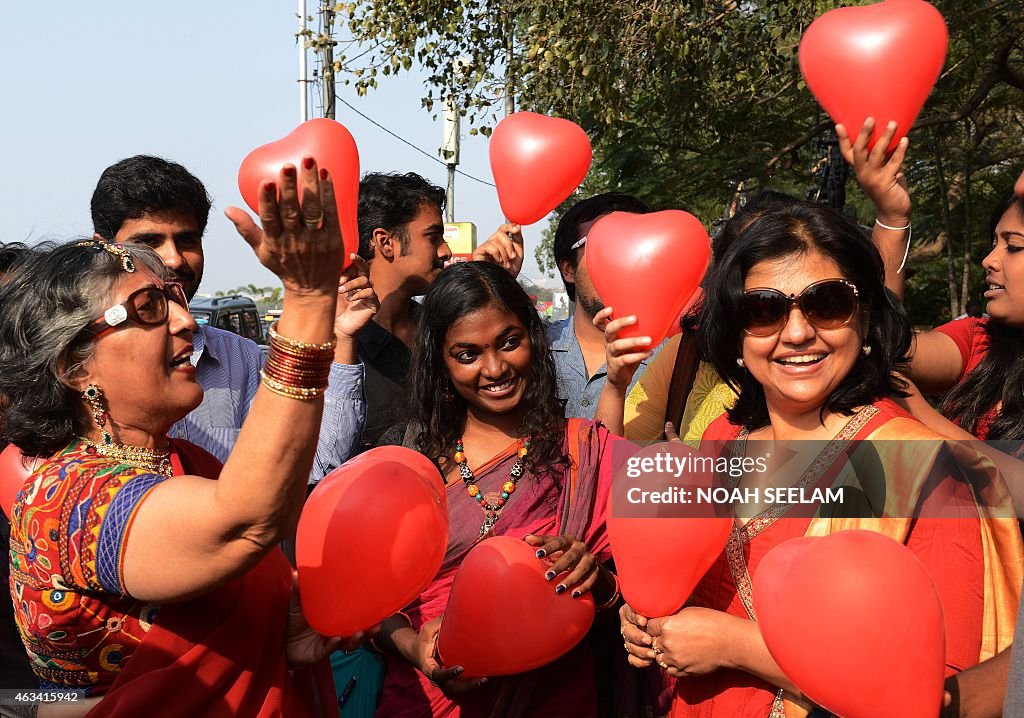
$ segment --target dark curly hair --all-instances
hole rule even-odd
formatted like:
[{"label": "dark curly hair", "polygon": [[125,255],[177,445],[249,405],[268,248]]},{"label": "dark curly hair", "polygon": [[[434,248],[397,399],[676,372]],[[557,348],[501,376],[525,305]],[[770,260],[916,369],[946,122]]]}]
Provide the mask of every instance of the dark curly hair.
[{"label": "dark curly hair", "polygon": [[[943,401],[942,413],[956,420],[968,432],[977,433],[981,420],[995,406],[1001,403],[1000,411],[988,428],[986,439],[1024,440],[1024,370],[1024,330],[990,318],[985,325],[988,341],[988,347],[984,357],[965,379],[953,388]],[[1024,199],[1010,193],[995,207],[990,220],[990,237],[995,238],[995,229],[1005,213],[1014,207],[1024,222]]]},{"label": "dark curly hair", "polygon": [[866,234],[851,220],[823,205],[802,201],[770,208],[747,225],[713,263],[705,284],[707,294],[700,320],[701,349],[717,371],[740,395],[729,415],[730,421],[752,430],[768,425],[769,419],[763,386],[749,373],[735,363],[741,355],[743,328],[739,320],[746,276],[758,263],[816,251],[831,259],[839,266],[843,277],[857,286],[863,321],[867,331],[865,342],[872,350],[869,356],[859,356],[856,364],[822,406],[822,414],[827,410],[850,416],[855,408],[888,396],[905,396],[906,384],[893,374],[894,370],[906,371],[912,335],[910,323],[901,303],[884,287],[884,266],[881,256]]},{"label": "dark curly hair", "polygon": [[203,184],[182,165],[155,156],[137,155],[119,161],[104,170],[94,190],[91,200],[91,216],[95,232],[107,240],[113,240],[125,221],[139,218],[146,214],[167,211],[179,212],[196,220],[200,235],[204,233],[212,203]]},{"label": "dark curly hair", "polygon": [[404,174],[390,173],[368,173],[360,181],[358,200],[359,255],[367,261],[373,258],[374,252],[372,240],[374,230],[379,227],[399,237],[400,250],[403,255],[407,252],[409,243],[407,227],[424,206],[436,207],[443,213],[446,200],[445,190],[415,173]]},{"label": "dark curly hair", "polygon": [[450,327],[462,318],[489,305],[515,315],[527,330],[532,350],[531,378],[522,397],[523,419],[517,431],[521,437],[531,437],[531,449],[525,460],[526,468],[569,466],[569,459],[564,452],[564,403],[557,398],[555,370],[544,326],[529,297],[507,271],[490,262],[477,261],[453,264],[440,273],[425,297],[420,315],[416,345],[413,352],[411,379],[411,414],[418,422],[421,430],[417,437],[417,449],[434,460],[450,455],[465,425],[468,404],[461,396],[449,396],[450,379],[445,363],[445,338]]},{"label": "dark curly hair", "polygon": [[[103,313],[110,303],[115,284],[125,275],[119,258],[89,242],[86,247],[70,241],[49,251],[33,248],[0,286],[0,367],[0,394],[6,398],[3,426],[4,438],[17,446],[27,455],[50,455],[67,445],[74,436],[85,431],[90,420],[84,409],[80,395],[66,383],[66,379],[92,356],[94,344],[80,333],[83,328]],[[138,245],[125,245],[139,267],[159,277],[165,276],[162,261],[151,249]]]}]

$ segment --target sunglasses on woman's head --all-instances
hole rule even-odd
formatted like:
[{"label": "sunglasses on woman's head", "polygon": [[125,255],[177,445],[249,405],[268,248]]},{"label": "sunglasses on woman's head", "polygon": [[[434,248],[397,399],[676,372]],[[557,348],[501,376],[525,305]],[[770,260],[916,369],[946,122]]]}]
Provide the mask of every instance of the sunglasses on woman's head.
[{"label": "sunglasses on woman's head", "polygon": [[128,296],[125,301],[106,310],[102,316],[94,321],[83,330],[97,337],[106,332],[114,329],[130,319],[144,326],[160,325],[168,319],[170,301],[188,310],[188,301],[181,283],[167,282],[163,287],[149,286],[137,290]]},{"label": "sunglasses on woman's head", "polygon": [[787,295],[777,289],[765,288],[752,288],[744,292],[741,307],[744,333],[759,337],[770,336],[781,331],[788,320],[792,307],[798,307],[805,318],[815,328],[824,330],[837,329],[846,325],[854,318],[859,304],[858,291],[855,285],[843,279],[826,279],[809,285],[798,295]]}]

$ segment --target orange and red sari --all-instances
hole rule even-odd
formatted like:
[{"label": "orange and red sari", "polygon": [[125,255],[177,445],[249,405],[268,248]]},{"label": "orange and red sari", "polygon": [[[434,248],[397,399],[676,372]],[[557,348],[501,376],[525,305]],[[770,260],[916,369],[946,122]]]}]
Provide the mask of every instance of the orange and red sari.
[{"label": "orange and red sari", "polygon": [[[923,562],[939,594],[946,618],[947,674],[955,673],[990,657],[1011,645],[1024,565],[1024,551],[1016,519],[987,517],[979,507],[977,491],[986,491],[985,505],[1001,501],[1001,478],[989,462],[962,445],[946,443],[890,401],[884,399],[854,415],[797,484],[808,488],[832,486],[846,462],[839,460],[847,441],[870,439],[880,459],[889,489],[882,518],[787,517],[780,508],[769,508],[743,524],[737,520],[726,548],[695,590],[692,603],[756,621],[751,582],[765,554],[783,541],[803,536],[821,536],[853,528],[879,531],[906,545]],[[704,676],[678,679],[670,717],[674,718],[805,716],[807,711],[769,683],[744,671],[723,669]],[[723,415],[708,427],[703,439],[715,441],[743,440],[743,433]]]}]

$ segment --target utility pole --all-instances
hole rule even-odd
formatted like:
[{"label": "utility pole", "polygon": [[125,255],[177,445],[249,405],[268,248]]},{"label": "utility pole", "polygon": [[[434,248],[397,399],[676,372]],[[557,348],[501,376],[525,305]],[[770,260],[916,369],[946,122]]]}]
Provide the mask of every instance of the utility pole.
[{"label": "utility pole", "polygon": [[512,71],[512,66],[514,54],[514,19],[510,13],[509,22],[509,29],[506,50],[506,79],[504,109],[505,115],[507,117],[515,112],[514,89],[514,77]]},{"label": "utility pole", "polygon": [[335,82],[333,49],[335,42],[333,38],[333,27],[336,14],[328,0],[321,0],[320,10],[323,26],[323,35],[325,39],[321,48],[322,59],[321,76],[323,87],[323,116],[329,119],[335,119]]},{"label": "utility pole", "polygon": [[305,0],[298,0],[298,11],[300,20],[299,31],[299,78],[300,122],[304,122],[309,119],[308,107],[307,66],[307,52],[306,45],[307,41],[306,32],[306,4]]},{"label": "utility pole", "polygon": [[454,99],[450,97],[446,102],[445,107],[442,152],[448,171],[448,180],[446,198],[446,214],[445,221],[454,223],[455,219],[454,207],[455,203],[455,182],[456,168],[459,162],[460,134],[460,115]]}]

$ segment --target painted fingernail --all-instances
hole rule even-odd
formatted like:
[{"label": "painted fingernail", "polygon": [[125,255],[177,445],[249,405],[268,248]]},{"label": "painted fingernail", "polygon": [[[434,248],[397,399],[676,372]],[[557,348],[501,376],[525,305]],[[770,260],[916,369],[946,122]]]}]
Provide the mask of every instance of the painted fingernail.
[{"label": "painted fingernail", "polygon": [[324,168],[321,168],[319,172],[320,179],[322,180],[326,180],[328,176],[328,170]]},{"label": "painted fingernail", "polygon": [[546,572],[545,576],[546,580],[550,581],[551,580],[557,575],[553,570],[549,570],[551,571]]},{"label": "painted fingernail", "polygon": [[272,181],[266,181],[262,186],[265,191],[270,192],[276,192],[276,183]]},{"label": "painted fingernail", "polygon": [[546,556],[546,552],[544,549],[540,549],[536,551],[536,556],[539,558],[543,558]]},{"label": "painted fingernail", "polygon": [[283,169],[283,173],[285,176],[290,178],[296,176],[296,170],[294,166],[290,165],[286,165]]},{"label": "painted fingernail", "polygon": [[558,585],[557,585],[555,590],[557,594],[561,594],[566,591],[566,586],[560,584]]},{"label": "painted fingernail", "polygon": [[311,157],[305,157],[303,160],[303,164],[304,168],[308,170],[313,168],[314,164],[314,159]]},{"label": "painted fingernail", "polygon": [[578,598],[582,595],[581,591],[576,590],[571,593],[572,598]]}]

